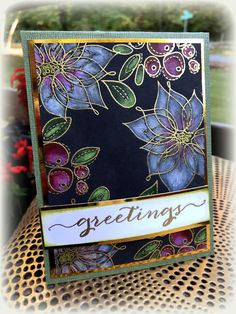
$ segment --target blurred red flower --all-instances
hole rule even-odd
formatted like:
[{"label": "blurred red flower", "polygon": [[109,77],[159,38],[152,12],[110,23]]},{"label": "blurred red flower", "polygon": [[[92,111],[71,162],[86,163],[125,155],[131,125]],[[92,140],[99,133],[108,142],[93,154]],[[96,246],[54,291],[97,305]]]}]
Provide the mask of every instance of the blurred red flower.
[{"label": "blurred red flower", "polygon": [[13,179],[12,174],[18,174],[24,172],[26,172],[28,170],[26,166],[18,165],[15,166],[13,165],[9,162],[7,162],[3,168],[2,174],[3,172],[3,178],[4,180],[9,182],[10,181]]},{"label": "blurred red flower", "polygon": [[19,166],[10,166],[10,171],[13,173],[18,174],[22,172],[26,172],[27,171],[27,167],[25,166],[17,165]]},{"label": "blurred red flower", "polygon": [[[14,147],[17,149],[15,153],[12,154],[13,159],[18,160],[27,155],[28,159],[28,168],[27,170],[31,173],[29,174],[33,174],[33,161],[32,150],[32,146],[30,145],[28,145],[27,139],[21,139],[15,143]],[[17,172],[16,172],[14,173],[19,173]]]},{"label": "blurred red flower", "polygon": [[20,159],[28,153],[28,148],[27,144],[28,144],[26,139],[22,139],[20,140],[13,146],[18,149],[17,150],[16,152],[12,154],[12,157],[15,159]]}]

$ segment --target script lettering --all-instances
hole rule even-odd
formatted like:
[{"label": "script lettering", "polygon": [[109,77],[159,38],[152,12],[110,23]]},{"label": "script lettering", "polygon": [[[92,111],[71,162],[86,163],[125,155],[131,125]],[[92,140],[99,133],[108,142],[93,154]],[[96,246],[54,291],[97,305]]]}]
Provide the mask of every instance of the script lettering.
[{"label": "script lettering", "polygon": [[95,232],[97,228],[103,225],[117,224],[121,224],[124,222],[130,223],[134,221],[140,221],[153,219],[156,220],[161,216],[167,218],[163,221],[162,226],[166,227],[170,225],[187,207],[191,206],[196,207],[200,207],[205,204],[206,200],[199,204],[189,203],[183,206],[179,204],[175,207],[166,207],[160,210],[154,209],[156,210],[149,210],[145,213],[143,213],[143,209],[138,206],[124,207],[120,208],[118,212],[122,212],[114,217],[108,214],[104,219],[101,219],[97,216],[86,218],[80,218],[75,224],[68,226],[61,224],[55,224],[49,227],[48,230],[51,231],[54,227],[58,226],[66,228],[71,228],[76,226],[79,227],[84,228],[80,233],[80,237],[85,237],[89,235],[91,231]]}]

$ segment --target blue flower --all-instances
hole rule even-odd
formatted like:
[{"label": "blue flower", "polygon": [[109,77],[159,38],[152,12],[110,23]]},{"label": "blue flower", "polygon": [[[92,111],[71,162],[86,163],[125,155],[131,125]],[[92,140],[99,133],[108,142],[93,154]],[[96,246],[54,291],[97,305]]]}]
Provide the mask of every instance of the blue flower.
[{"label": "blue flower", "polygon": [[172,90],[169,84],[169,91],[165,90],[159,82],[158,84],[158,92],[154,107],[153,109],[147,110],[137,107],[136,109],[141,112],[143,116],[131,122],[125,124],[133,133],[136,137],[145,142],[145,146],[140,147],[148,152],[147,158],[147,162],[149,173],[148,180],[154,175],[158,175],[169,191],[176,191],[188,187],[196,175],[198,175],[204,178],[205,174],[205,164],[204,149],[205,145],[204,134],[204,128],[202,128],[203,118],[203,105],[194,90],[189,100],[182,95]]},{"label": "blue flower", "polygon": [[98,115],[98,111],[92,106],[99,106],[107,108],[102,98],[99,85],[99,81],[107,74],[105,68],[114,55],[110,50],[102,46],[97,45],[77,44],[48,44],[34,45],[34,54],[35,58],[37,79],[39,87],[39,96],[43,105],[48,112],[57,116],[65,117],[67,108],[78,110],[85,109],[91,109]]},{"label": "blue flower", "polygon": [[93,244],[94,245],[83,246],[71,248],[67,248],[57,249],[54,250],[55,255],[56,273],[61,274],[74,273],[89,270],[113,266],[113,262],[112,257],[118,250],[122,250],[124,247],[118,247],[112,244],[105,244],[101,245]]}]

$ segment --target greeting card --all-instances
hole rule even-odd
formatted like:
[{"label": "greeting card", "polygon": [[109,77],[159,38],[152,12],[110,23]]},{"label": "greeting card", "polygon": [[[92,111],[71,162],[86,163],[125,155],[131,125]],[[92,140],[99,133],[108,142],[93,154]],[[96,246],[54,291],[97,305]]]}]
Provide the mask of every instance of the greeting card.
[{"label": "greeting card", "polygon": [[21,32],[27,78],[27,88],[39,209],[44,247],[47,282],[54,282],[75,280],[156,266],[212,254],[211,181],[208,57],[208,34],[201,33],[73,32]]}]

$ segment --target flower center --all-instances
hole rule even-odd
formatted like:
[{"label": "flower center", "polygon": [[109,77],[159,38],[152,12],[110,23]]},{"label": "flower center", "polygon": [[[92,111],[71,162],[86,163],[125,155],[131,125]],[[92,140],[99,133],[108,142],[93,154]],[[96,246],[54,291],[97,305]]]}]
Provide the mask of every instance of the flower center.
[{"label": "flower center", "polygon": [[174,139],[180,144],[185,144],[190,142],[192,137],[192,133],[185,130],[179,130],[174,133],[173,138]]},{"label": "flower center", "polygon": [[58,63],[50,62],[49,63],[45,63],[40,67],[41,69],[41,75],[44,77],[50,75],[54,75],[59,69],[60,71],[60,65]]},{"label": "flower center", "polygon": [[64,253],[60,254],[59,258],[58,258],[60,265],[71,264],[69,263],[73,262],[74,259],[76,259],[76,254],[73,252],[62,252]]}]

